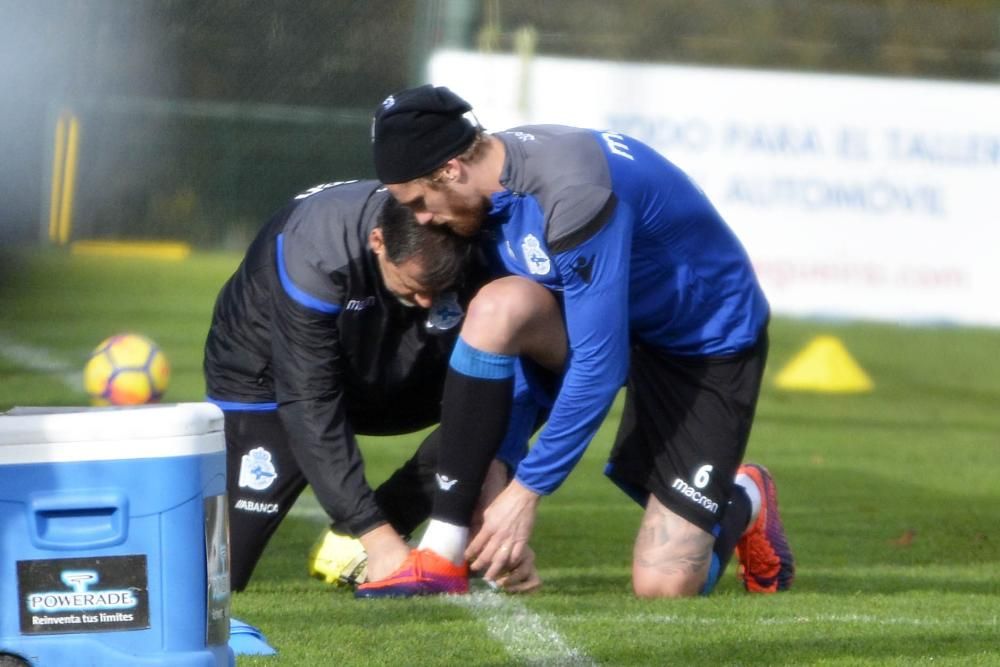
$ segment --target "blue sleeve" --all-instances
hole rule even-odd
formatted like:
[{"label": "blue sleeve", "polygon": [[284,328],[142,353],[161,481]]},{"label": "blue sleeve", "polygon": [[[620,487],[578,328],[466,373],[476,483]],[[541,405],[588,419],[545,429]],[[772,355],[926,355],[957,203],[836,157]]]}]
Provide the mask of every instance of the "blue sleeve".
[{"label": "blue sleeve", "polygon": [[580,245],[556,255],[553,259],[564,285],[565,318],[569,343],[569,354],[565,375],[547,423],[534,446],[518,467],[516,478],[523,486],[537,493],[549,495],[559,487],[579,460],[603,421],[627,375],[629,360],[629,268],[632,232],[632,213],[619,201],[614,214],[602,230]]}]

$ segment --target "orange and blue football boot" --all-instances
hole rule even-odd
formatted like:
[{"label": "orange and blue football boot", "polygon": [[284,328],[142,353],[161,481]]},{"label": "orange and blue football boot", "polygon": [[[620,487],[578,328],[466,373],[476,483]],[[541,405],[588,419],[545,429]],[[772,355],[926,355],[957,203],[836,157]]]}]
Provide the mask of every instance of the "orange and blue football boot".
[{"label": "orange and blue football boot", "polygon": [[760,465],[750,463],[739,466],[738,472],[749,476],[757,486],[761,496],[761,508],[754,524],[737,543],[736,552],[740,565],[738,575],[748,592],[771,593],[786,590],[790,587],[795,575],[794,560],[778,510],[776,487],[768,470]]},{"label": "orange and blue football boot", "polygon": [[463,594],[469,591],[469,569],[467,564],[455,565],[447,559],[428,549],[414,549],[395,572],[385,579],[365,583],[358,586],[354,593],[357,598],[402,597],[443,594]]}]

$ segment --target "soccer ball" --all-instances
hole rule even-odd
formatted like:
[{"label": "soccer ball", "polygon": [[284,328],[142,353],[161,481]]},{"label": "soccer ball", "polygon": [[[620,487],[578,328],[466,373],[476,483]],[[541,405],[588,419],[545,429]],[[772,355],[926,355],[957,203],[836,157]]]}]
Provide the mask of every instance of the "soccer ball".
[{"label": "soccer ball", "polygon": [[100,343],[91,354],[84,369],[84,387],[94,405],[135,405],[156,402],[163,396],[168,384],[170,371],[168,362],[162,350],[150,338],[132,333],[124,333],[109,337]]}]

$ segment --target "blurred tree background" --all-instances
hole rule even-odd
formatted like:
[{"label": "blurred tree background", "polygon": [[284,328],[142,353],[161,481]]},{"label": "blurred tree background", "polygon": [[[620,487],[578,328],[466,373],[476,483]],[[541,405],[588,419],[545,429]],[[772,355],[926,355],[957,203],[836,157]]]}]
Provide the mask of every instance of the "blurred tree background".
[{"label": "blurred tree background", "polygon": [[681,63],[995,82],[1000,81],[1000,0],[573,0],[0,0],[0,241],[37,242],[48,209],[55,121],[65,111],[79,120],[80,140],[73,237],[178,238],[209,246],[240,247],[269,214],[295,192],[322,181],[370,176],[367,137],[370,111],[388,92],[423,81],[423,64],[432,49],[447,46],[508,52],[519,28],[533,28],[536,54],[636,62]]}]

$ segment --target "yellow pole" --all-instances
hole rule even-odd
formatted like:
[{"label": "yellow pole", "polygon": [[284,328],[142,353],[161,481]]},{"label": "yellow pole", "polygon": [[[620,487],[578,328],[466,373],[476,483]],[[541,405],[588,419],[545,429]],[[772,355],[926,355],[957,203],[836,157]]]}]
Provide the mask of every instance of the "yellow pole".
[{"label": "yellow pole", "polygon": [[49,238],[51,242],[56,243],[58,239],[58,232],[59,210],[61,199],[62,178],[64,166],[66,126],[66,114],[60,114],[55,127],[54,148],[52,171],[52,181],[50,197],[50,203]]},{"label": "yellow pole", "polygon": [[79,122],[77,116],[70,114],[69,126],[67,134],[65,168],[63,179],[62,200],[60,210],[58,244],[65,245],[68,241],[70,236],[72,219],[72,212],[79,141]]}]

